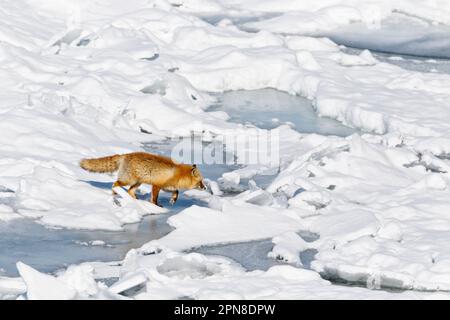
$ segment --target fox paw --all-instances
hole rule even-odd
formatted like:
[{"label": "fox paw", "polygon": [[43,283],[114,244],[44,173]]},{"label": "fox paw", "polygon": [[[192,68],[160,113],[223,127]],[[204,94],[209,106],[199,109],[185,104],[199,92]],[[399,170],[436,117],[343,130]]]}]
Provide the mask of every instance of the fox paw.
[{"label": "fox paw", "polygon": [[170,199],[169,202],[172,206],[173,205],[175,204],[177,200],[175,199]]}]

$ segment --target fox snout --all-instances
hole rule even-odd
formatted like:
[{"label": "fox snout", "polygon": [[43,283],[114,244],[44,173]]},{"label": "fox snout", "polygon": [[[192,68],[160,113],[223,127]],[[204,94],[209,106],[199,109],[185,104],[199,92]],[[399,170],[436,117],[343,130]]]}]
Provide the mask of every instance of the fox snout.
[{"label": "fox snout", "polygon": [[203,190],[207,190],[207,188],[203,182],[204,181],[200,181],[197,186],[196,189]]},{"label": "fox snout", "polygon": [[192,181],[193,182],[192,187],[194,189],[205,190],[207,189],[204,183],[203,182],[203,178],[200,172],[195,164],[193,164],[192,167],[191,171],[192,177],[193,178]]}]

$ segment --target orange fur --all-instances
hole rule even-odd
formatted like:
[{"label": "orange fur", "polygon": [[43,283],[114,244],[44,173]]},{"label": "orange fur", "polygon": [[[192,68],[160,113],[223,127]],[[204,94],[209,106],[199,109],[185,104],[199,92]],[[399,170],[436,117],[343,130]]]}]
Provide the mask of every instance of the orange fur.
[{"label": "orange fur", "polygon": [[156,204],[160,189],[173,192],[171,202],[173,203],[177,200],[178,194],[178,189],[190,189],[199,188],[204,189],[203,178],[196,166],[175,163],[172,159],[163,156],[141,152],[132,153],[93,159],[84,159],[79,163],[83,169],[94,172],[113,172],[118,170],[118,178],[113,187],[130,185],[128,193],[135,198],[135,192],[141,184],[148,184],[152,185],[152,194],[151,201]]},{"label": "orange fur", "polygon": [[119,164],[121,157],[120,155],[113,155],[115,156],[111,156],[94,159],[82,159],[80,162],[80,166],[84,169],[88,171],[95,172],[102,172],[100,173],[109,172],[113,172],[117,170],[118,170]]}]

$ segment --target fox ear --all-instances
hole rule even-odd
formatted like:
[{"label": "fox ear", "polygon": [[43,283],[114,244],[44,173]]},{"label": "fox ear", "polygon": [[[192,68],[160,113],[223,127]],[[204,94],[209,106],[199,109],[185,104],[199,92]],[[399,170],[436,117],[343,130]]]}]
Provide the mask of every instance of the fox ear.
[{"label": "fox ear", "polygon": [[197,168],[196,164],[193,164],[193,168]]},{"label": "fox ear", "polygon": [[195,165],[194,165],[191,171],[192,176],[196,177],[200,176],[199,172]]}]

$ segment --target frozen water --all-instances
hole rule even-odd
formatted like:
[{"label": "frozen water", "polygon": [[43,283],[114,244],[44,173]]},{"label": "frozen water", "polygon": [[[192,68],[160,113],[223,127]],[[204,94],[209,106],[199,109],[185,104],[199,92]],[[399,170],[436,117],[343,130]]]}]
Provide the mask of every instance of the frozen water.
[{"label": "frozen water", "polygon": [[[49,229],[30,220],[15,220],[8,222],[0,222],[0,267],[5,271],[3,275],[12,276],[17,276],[16,262],[21,261],[43,272],[52,272],[67,265],[90,261],[114,261],[122,259],[129,250],[140,246],[147,241],[159,238],[173,230],[166,222],[168,215],[164,214],[145,217],[141,223],[126,225],[122,232],[73,230],[63,229]],[[197,204],[197,201],[181,197],[174,207],[170,214],[173,214],[190,205]],[[168,203],[168,197],[163,195],[162,202]]]},{"label": "frozen water", "polygon": [[[365,289],[334,286],[319,275],[334,275],[354,283],[365,281],[369,288],[387,286],[420,290],[450,290],[448,231],[450,129],[448,107],[450,79],[444,68],[430,66],[437,57],[448,57],[450,6],[443,1],[364,1],[342,0],[317,2],[258,0],[186,0],[121,2],[114,0],[73,6],[70,1],[59,1],[55,7],[35,1],[2,3],[0,78],[3,89],[0,128],[0,219],[12,227],[0,235],[3,239],[2,255],[7,255],[12,240],[25,234],[20,260],[33,256],[32,266],[18,265],[22,279],[0,279],[0,297],[26,293],[25,298],[41,297],[56,287],[63,297],[75,297],[67,285],[76,290],[78,297],[115,298],[123,289],[136,299],[191,297],[225,299],[394,297]],[[145,245],[131,241],[141,238],[129,231],[147,224],[137,224],[147,212],[132,205],[116,206],[110,197],[111,177],[82,171],[77,164],[80,158],[143,150],[140,141],[205,133],[205,141],[219,140],[223,136],[254,136],[264,130],[251,127],[280,128],[280,162],[270,166],[254,165],[245,167],[201,166],[214,194],[193,190],[183,195],[168,222],[175,230],[159,226],[160,235],[144,230]],[[122,258],[121,244],[134,243],[121,262],[82,264],[57,273],[58,278],[40,273],[37,269],[51,271],[73,261],[101,260],[100,250],[118,253],[106,260]],[[312,122],[326,120],[301,116],[302,108],[376,135],[348,133]],[[430,57],[434,59],[390,57],[364,51],[357,55],[350,54],[323,35],[348,46]],[[11,220],[28,217],[40,225],[97,230],[122,230],[117,241],[101,232],[58,231]],[[228,259],[181,251],[214,244],[213,254],[226,254],[254,271],[248,272]],[[94,277],[117,277],[118,282],[105,291],[94,281]],[[320,239],[308,244],[294,232],[308,230],[320,234]],[[250,91],[235,92],[227,108],[227,91],[264,89],[255,100]],[[293,264],[275,265],[264,271],[258,270],[278,261],[267,259],[267,255]],[[146,146],[168,154],[171,139],[166,144]],[[80,260],[79,249],[96,253]],[[280,97],[266,87],[293,94]],[[140,196],[148,198],[149,186],[142,186]],[[213,94],[219,95],[219,105],[205,112],[214,103]],[[314,105],[305,100],[299,104],[295,95],[310,98]],[[164,224],[168,214],[153,218]],[[402,297],[427,297],[414,293]],[[264,172],[275,176],[254,177]],[[167,195],[163,195],[162,203],[167,206]],[[4,274],[11,269],[5,261]]]},{"label": "frozen water", "polygon": [[267,239],[263,240],[253,241],[239,243],[201,247],[192,251],[195,252],[207,255],[218,255],[233,259],[249,271],[258,270],[266,270],[275,265],[283,264],[281,262],[267,257],[268,251],[269,253],[273,246],[271,239]]},{"label": "frozen water", "polygon": [[313,109],[311,100],[298,96],[291,95],[287,93],[273,89],[260,89],[258,90],[239,90],[226,92],[218,96],[219,102],[208,110],[211,111],[225,111],[230,117],[230,121],[240,123],[247,123],[265,129],[272,129],[284,124],[290,124],[296,130],[301,133],[316,133],[325,135],[348,136],[357,130],[348,127],[333,119],[318,116]]},{"label": "frozen water", "polygon": [[[370,51],[376,59],[383,62],[396,65],[406,70],[421,72],[440,73],[446,74],[450,74],[450,60],[441,58],[433,58],[423,57],[401,54],[394,54],[376,51]],[[344,51],[350,54],[359,54],[363,51],[361,49],[353,48],[345,48]]]},{"label": "frozen water", "polygon": [[[145,217],[141,223],[124,225],[124,231],[117,232],[109,231],[97,231],[58,229],[49,229],[33,221],[20,219],[7,222],[0,222],[0,275],[17,276],[16,262],[21,261],[43,272],[53,272],[62,267],[87,261],[114,261],[122,259],[130,249],[138,247],[151,240],[160,238],[170,232],[173,228],[167,224],[168,217],[192,205],[205,205],[198,200],[180,195],[179,199],[172,207],[169,203],[169,194],[161,192],[160,201],[163,206],[170,208],[170,213]],[[217,179],[222,173],[236,168],[236,166],[216,165],[198,165],[204,175],[212,179]],[[144,144],[144,148],[150,152],[157,152],[161,154],[169,155],[174,142],[164,141],[160,143],[153,143]],[[90,184],[96,187],[111,190],[112,183],[89,181]],[[137,192],[139,199],[147,200],[150,194]]]},{"label": "frozen water", "polygon": [[[123,232],[51,229],[27,220],[16,220],[0,223],[0,252],[6,253],[0,256],[0,268],[4,269],[3,275],[14,276],[18,274],[14,263],[21,261],[44,272],[52,272],[59,268],[72,264],[87,261],[113,261],[121,259],[130,249],[138,247],[151,240],[159,238],[173,230],[166,222],[168,217],[192,205],[205,205],[194,199],[181,196],[168,214],[145,217],[141,223],[127,225]],[[271,89],[229,92],[220,95],[220,103],[210,109],[230,112],[233,116],[231,120],[237,122],[250,122],[258,127],[270,129],[287,122],[292,122],[297,130],[303,132],[312,132],[345,136],[355,131],[334,120],[319,117],[314,113],[310,100]],[[199,252],[218,254],[231,257],[249,269],[266,269],[278,262],[266,256],[273,244],[268,240],[221,246],[200,248]],[[199,164],[200,169],[204,176],[211,180],[217,180],[224,172],[238,169],[236,165],[215,164],[211,165]],[[169,156],[175,142],[169,139],[161,142],[144,143],[144,148],[149,152],[155,152]],[[275,175],[258,175],[252,179],[263,187],[269,184]],[[93,186],[109,190],[112,184],[104,182],[88,181]],[[169,207],[169,195],[161,193],[161,202],[165,207]],[[252,252],[253,261],[249,258],[245,259],[247,250]],[[148,199],[149,193],[138,194],[139,198]],[[97,240],[104,241],[103,245],[95,245]],[[242,184],[246,186],[247,180],[243,179]],[[275,117],[280,121],[271,121]],[[242,105],[247,106],[244,111]]]},{"label": "frozen water", "polygon": [[[262,240],[259,240],[211,246],[202,246],[191,251],[207,255],[218,255],[227,257],[237,262],[248,271],[261,270],[267,271],[271,267],[277,265],[285,264],[284,262],[268,257],[268,253],[272,250],[274,244],[273,244],[272,239],[266,239]],[[304,268],[309,269],[311,263],[317,250],[311,249],[306,249],[300,253],[300,259]],[[317,240],[317,235],[307,232],[299,232],[299,234],[306,242]]]},{"label": "frozen water", "polygon": [[450,41],[448,35],[450,32],[450,26],[441,24],[435,24],[423,19],[412,17],[398,13],[394,13],[375,26],[366,24],[361,22],[342,26],[331,31],[320,33],[320,36],[325,36],[340,44],[351,47],[373,50],[388,53],[402,54],[432,58],[450,58]]}]

